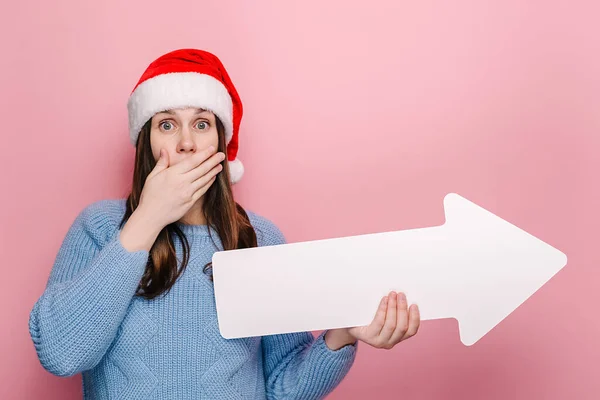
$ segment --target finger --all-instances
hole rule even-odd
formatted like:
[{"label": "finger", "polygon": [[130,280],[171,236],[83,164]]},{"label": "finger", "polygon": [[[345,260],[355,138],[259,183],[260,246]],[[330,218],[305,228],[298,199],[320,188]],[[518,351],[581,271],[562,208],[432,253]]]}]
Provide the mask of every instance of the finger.
[{"label": "finger", "polygon": [[210,146],[209,148],[199,151],[192,156],[186,158],[172,167],[175,171],[182,174],[188,172],[192,170],[202,163],[210,158],[216,151],[215,146]]},{"label": "finger", "polygon": [[224,153],[219,152],[208,159],[190,171],[184,174],[188,181],[192,182],[200,178],[211,171],[214,167],[219,166],[225,157]]},{"label": "finger", "polygon": [[415,335],[418,331],[420,324],[420,312],[418,307],[416,304],[412,304],[409,310],[409,319],[408,328],[406,332],[403,336],[401,340],[405,340]]},{"label": "finger", "polygon": [[388,301],[388,296],[384,296],[381,300],[375,316],[373,320],[369,326],[369,333],[373,336],[377,336],[381,331],[384,325],[386,317],[386,313]]},{"label": "finger", "polygon": [[208,182],[199,188],[192,196],[192,202],[195,203],[201,196],[205,194],[209,187],[213,184],[216,179],[216,176],[213,176],[212,178],[208,180]]},{"label": "finger", "polygon": [[406,332],[408,328],[408,318],[407,301],[406,297],[404,293],[399,293],[398,296],[397,313],[397,317],[396,328],[393,334],[391,341],[395,344],[401,341]]},{"label": "finger", "polygon": [[223,166],[220,164],[215,165],[211,170],[206,173],[202,175],[191,183],[192,189],[194,193],[198,190],[204,186],[214,177],[223,170]]},{"label": "finger", "polygon": [[162,148],[161,148],[159,152],[159,157],[155,165],[155,166],[148,175],[149,176],[145,179],[148,179],[152,177],[165,169],[169,167],[169,156],[168,151],[167,151]]},{"label": "finger", "polygon": [[388,302],[385,319],[384,325],[379,335],[380,340],[384,343],[388,343],[390,340],[395,330],[396,326],[397,304],[397,297],[396,292],[391,292],[388,296]]}]

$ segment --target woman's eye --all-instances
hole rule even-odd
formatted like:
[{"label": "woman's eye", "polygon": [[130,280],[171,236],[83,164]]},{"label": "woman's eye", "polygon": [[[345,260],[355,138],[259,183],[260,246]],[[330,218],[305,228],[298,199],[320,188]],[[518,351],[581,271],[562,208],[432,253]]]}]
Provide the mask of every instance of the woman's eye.
[{"label": "woman's eye", "polygon": [[161,126],[163,130],[167,130],[167,131],[172,129],[172,124],[170,122],[166,121],[160,124],[160,128]]},{"label": "woman's eye", "polygon": [[207,122],[203,121],[201,121],[197,123],[196,127],[201,130],[209,129],[208,128],[209,126]]}]

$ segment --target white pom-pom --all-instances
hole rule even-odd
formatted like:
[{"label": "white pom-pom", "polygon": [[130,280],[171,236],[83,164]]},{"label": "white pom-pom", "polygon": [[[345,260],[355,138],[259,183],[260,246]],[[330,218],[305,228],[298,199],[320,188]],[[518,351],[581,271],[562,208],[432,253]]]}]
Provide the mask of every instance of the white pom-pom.
[{"label": "white pom-pom", "polygon": [[238,182],[242,177],[244,173],[244,167],[242,163],[239,159],[236,158],[228,163],[231,183],[234,184]]}]

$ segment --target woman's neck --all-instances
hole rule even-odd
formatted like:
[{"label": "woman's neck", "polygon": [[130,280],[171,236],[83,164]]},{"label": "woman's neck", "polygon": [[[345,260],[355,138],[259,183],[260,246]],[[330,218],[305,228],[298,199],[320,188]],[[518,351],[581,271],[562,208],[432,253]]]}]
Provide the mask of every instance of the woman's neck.
[{"label": "woman's neck", "polygon": [[189,225],[205,225],[207,222],[202,210],[203,200],[202,196],[188,211],[179,221],[180,222]]}]

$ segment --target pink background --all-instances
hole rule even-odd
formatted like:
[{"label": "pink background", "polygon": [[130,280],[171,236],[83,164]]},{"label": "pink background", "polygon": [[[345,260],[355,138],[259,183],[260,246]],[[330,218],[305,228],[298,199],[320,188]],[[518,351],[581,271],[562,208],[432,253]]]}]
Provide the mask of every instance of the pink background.
[{"label": "pink background", "polygon": [[387,352],[362,345],[355,366],[330,399],[594,399],[600,397],[599,257],[597,249],[600,194],[597,181],[600,116],[600,8],[595,1],[382,1],[357,2],[312,0],[299,2],[262,1],[90,1],[6,2],[0,36],[3,51],[0,76],[2,133],[1,260],[0,399],[75,399],[81,397],[80,378],[57,378],[41,369],[27,331],[28,314],[44,286],[58,248],[73,218],[87,203],[104,198],[124,197],[130,181],[134,151],[128,142],[125,104],[130,91],[147,64],[161,53],[180,47],[200,47],[214,52],[224,61],[244,101],[240,156],[248,171],[235,190],[241,204],[276,221],[291,242],[443,224],[443,195],[454,191],[567,253],[569,265],[472,348],[460,344],[456,320],[425,321],[418,335]]}]

